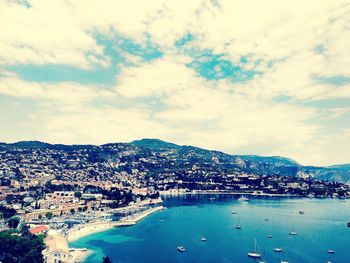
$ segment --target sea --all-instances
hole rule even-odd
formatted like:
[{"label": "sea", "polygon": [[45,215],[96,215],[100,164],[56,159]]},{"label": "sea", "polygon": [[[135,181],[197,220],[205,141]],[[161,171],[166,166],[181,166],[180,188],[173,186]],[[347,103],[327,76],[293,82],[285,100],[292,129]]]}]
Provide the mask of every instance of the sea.
[{"label": "sea", "polygon": [[[115,263],[170,263],[174,262],[213,263],[217,262],[228,263],[280,262],[284,260],[290,263],[316,263],[320,262],[345,263],[350,263],[350,229],[346,226],[350,219],[350,200],[295,198],[250,198],[248,202],[238,200],[239,196],[229,195],[184,195],[173,197],[164,197],[164,206],[168,209],[154,213],[133,226],[121,227],[90,235],[69,244],[73,247],[86,248],[92,252],[83,263],[97,263],[102,262],[102,257],[106,255]],[[249,258],[247,253],[256,251],[263,256],[260,260]],[[180,252],[176,249],[180,246],[184,246],[186,252]],[[278,247],[283,249],[278,253],[273,250]],[[335,254],[329,254],[327,250],[333,250]],[[236,225],[240,225],[242,229],[236,229]],[[289,235],[295,231],[298,235]],[[200,237],[204,237],[207,241],[202,241]],[[303,210],[304,214],[298,212]]]}]

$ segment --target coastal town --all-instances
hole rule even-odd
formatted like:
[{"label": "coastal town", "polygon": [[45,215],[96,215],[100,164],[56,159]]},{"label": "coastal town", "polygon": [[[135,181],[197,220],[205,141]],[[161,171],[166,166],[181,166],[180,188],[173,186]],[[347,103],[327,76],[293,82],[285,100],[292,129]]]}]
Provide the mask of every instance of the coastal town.
[{"label": "coastal town", "polygon": [[162,195],[211,193],[279,197],[291,197],[346,198],[350,196],[350,189],[348,184],[331,181],[325,181],[302,174],[297,176],[258,174],[242,169],[238,169],[236,164],[231,166],[225,165],[224,161],[214,155],[209,157],[209,162],[198,158],[194,149],[184,158],[175,157],[173,149],[155,151],[146,147],[142,148],[125,144],[118,144],[95,147],[81,146],[41,146],[28,144],[24,146],[0,146],[0,231],[15,231],[11,234],[20,235],[23,228],[27,228],[31,235],[41,236],[46,247],[42,252],[45,262],[81,262],[88,253],[84,248],[76,249],[68,246],[70,242],[85,236],[115,227],[133,225],[148,215],[164,208],[162,202]]}]

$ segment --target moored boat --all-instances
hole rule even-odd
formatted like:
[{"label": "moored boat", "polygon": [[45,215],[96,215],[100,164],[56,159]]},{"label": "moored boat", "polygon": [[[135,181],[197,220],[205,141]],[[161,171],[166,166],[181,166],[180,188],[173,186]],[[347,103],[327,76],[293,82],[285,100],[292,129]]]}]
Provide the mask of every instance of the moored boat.
[{"label": "moored boat", "polygon": [[242,196],[237,200],[242,201],[248,202],[250,200],[246,197]]},{"label": "moored boat", "polygon": [[201,238],[201,242],[202,241],[204,242],[208,240],[206,238],[202,236]]},{"label": "moored boat", "polygon": [[180,252],[185,252],[185,250],[184,246],[180,245],[182,246],[177,247],[177,250]]},{"label": "moored boat", "polygon": [[261,258],[261,254],[262,253],[258,252],[257,246],[256,239],[254,239],[254,250],[253,252],[249,252],[248,255],[248,257],[259,259],[257,258]]},{"label": "moored boat", "polygon": [[275,248],[274,251],[280,253],[278,252],[282,252],[282,248]]}]

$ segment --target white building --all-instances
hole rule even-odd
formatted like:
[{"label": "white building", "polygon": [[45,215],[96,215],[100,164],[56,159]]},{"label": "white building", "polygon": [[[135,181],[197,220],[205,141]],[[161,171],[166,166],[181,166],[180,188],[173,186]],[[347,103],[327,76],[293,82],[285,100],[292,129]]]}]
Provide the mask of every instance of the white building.
[{"label": "white building", "polygon": [[60,235],[49,235],[45,240],[46,247],[42,252],[44,259],[44,263],[69,263],[74,262],[73,257],[69,251],[68,244],[66,238]]}]

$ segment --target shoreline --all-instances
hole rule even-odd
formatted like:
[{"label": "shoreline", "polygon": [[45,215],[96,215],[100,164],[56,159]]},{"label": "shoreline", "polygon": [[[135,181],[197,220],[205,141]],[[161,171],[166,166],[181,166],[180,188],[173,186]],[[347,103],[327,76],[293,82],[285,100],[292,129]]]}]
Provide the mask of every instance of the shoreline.
[{"label": "shoreline", "polygon": [[152,208],[148,209],[140,213],[136,214],[130,218],[123,220],[117,221],[95,222],[82,225],[78,225],[67,232],[67,238],[68,242],[73,242],[84,237],[97,233],[101,232],[106,231],[115,227],[127,226],[131,226],[136,224],[140,221],[145,218],[149,215],[155,212],[166,209],[162,206]]},{"label": "shoreline", "polygon": [[165,196],[189,195],[194,195],[198,194],[207,195],[241,195],[252,196],[273,197],[294,197],[305,198],[309,198],[310,197],[301,195],[285,194],[272,194],[264,193],[244,192],[223,191],[218,191],[212,190],[214,191],[206,190],[194,190],[189,192],[181,191],[176,192],[174,191],[160,191],[160,195]]}]

